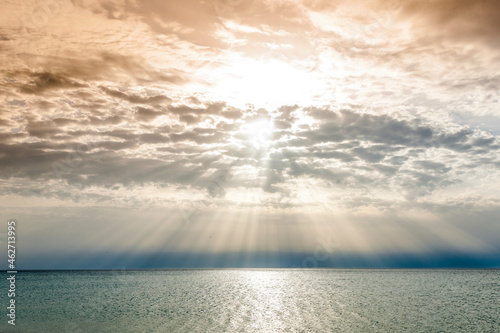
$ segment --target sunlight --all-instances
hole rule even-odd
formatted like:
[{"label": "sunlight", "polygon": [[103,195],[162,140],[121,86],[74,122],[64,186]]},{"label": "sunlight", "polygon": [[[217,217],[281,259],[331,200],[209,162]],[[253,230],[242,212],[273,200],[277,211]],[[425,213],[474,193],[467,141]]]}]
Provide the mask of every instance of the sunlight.
[{"label": "sunlight", "polygon": [[286,325],[281,314],[289,310],[284,308],[285,301],[287,298],[287,284],[291,282],[289,273],[282,274],[278,271],[256,270],[250,271],[244,271],[239,273],[240,278],[246,283],[250,295],[255,295],[249,302],[249,308],[248,313],[253,319],[250,331],[262,331],[271,329],[273,331],[286,331]]},{"label": "sunlight", "polygon": [[318,85],[316,81],[308,72],[296,68],[286,63],[278,61],[246,61],[235,62],[227,68],[227,72],[223,75],[215,88],[216,94],[230,99],[232,104],[239,105],[243,105],[247,103],[251,103],[259,107],[265,107],[276,108],[285,104],[292,104],[310,100],[316,92]]},{"label": "sunlight", "polygon": [[242,126],[242,131],[244,134],[252,144],[254,148],[259,149],[266,149],[270,147],[272,143],[273,137],[273,124],[271,120],[265,119],[255,121],[251,122]]}]

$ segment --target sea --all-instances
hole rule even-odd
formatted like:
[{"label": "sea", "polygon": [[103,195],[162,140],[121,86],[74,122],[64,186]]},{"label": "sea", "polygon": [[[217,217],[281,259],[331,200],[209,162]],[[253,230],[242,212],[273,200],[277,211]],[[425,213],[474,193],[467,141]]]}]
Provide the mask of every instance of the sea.
[{"label": "sea", "polygon": [[215,270],[198,270],[41,271],[18,272],[16,276],[15,326],[8,324],[8,285],[5,277],[1,287],[3,310],[0,332],[72,332],[307,332],[500,332],[500,270],[463,270],[281,269],[229,269]]}]

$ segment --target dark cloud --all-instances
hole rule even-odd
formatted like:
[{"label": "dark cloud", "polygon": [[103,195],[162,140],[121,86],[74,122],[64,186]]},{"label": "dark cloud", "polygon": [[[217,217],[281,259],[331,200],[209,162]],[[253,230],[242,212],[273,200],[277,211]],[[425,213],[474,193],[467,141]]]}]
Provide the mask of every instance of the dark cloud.
[{"label": "dark cloud", "polygon": [[189,125],[197,123],[200,121],[200,118],[194,115],[190,114],[183,114],[179,116],[180,121],[184,122]]},{"label": "dark cloud", "polygon": [[427,172],[441,173],[445,173],[449,172],[452,168],[443,163],[436,162],[424,160],[419,160],[421,161],[414,161],[413,163],[417,168],[425,170]]},{"label": "dark cloud", "polygon": [[68,125],[79,124],[79,122],[73,119],[67,118],[56,118],[52,119],[52,122],[59,126],[64,126]]},{"label": "dark cloud", "polygon": [[[128,118],[118,115],[108,115],[110,116],[96,117],[92,116],[88,117],[88,123],[92,125],[99,126],[112,125],[116,125],[128,120]],[[84,125],[85,123],[81,124]]]},{"label": "dark cloud", "polygon": [[5,127],[13,125],[13,123],[6,119],[1,119],[0,117],[0,126]]},{"label": "dark cloud", "polygon": [[147,97],[143,97],[135,95],[128,95],[122,92],[110,89],[105,87],[100,88],[108,95],[122,99],[131,103],[138,104],[155,104],[165,102],[169,102],[172,100],[166,96],[160,95]]},{"label": "dark cloud", "polygon": [[[336,159],[346,163],[355,161],[357,156],[353,156],[353,154],[345,152],[335,151],[324,149],[320,150],[322,151],[317,151],[313,153],[313,156],[322,159]],[[298,153],[296,157],[300,156]]]},{"label": "dark cloud", "polygon": [[333,120],[339,117],[339,114],[327,108],[319,109],[321,108],[312,107],[310,108],[305,108],[305,109],[311,117],[315,118],[315,119],[328,121],[329,120]]},{"label": "dark cloud", "polygon": [[136,112],[135,115],[138,120],[149,121],[151,121],[158,117],[162,115],[162,113],[146,108],[139,107]]},{"label": "dark cloud", "polygon": [[161,134],[155,133],[146,133],[141,135],[140,135],[139,139],[141,143],[159,144],[163,144],[171,142],[170,141],[169,137]]},{"label": "dark cloud", "polygon": [[205,133],[196,130],[192,131],[187,131],[183,133],[177,134],[171,134],[170,139],[174,142],[187,141],[191,141],[200,144],[220,143],[225,142],[223,141],[229,137],[225,133],[217,132],[212,129]]},{"label": "dark cloud", "polygon": [[387,115],[383,115],[379,116],[375,115],[361,114],[350,111],[341,111],[335,120],[322,123],[318,129],[301,132],[299,136],[306,138],[313,142],[341,142],[348,138],[356,140],[365,140],[370,142],[400,146],[415,147],[442,147],[457,151],[466,151],[482,147],[495,148],[494,144],[497,140],[485,139],[477,139],[472,131],[463,129],[453,132],[443,131],[424,124],[417,120],[400,120]]},{"label": "dark cloud", "polygon": [[27,127],[26,125],[26,130],[30,136],[41,138],[49,137],[63,132],[51,121],[50,121],[41,122],[29,120]]},{"label": "dark cloud", "polygon": [[86,85],[61,76],[62,75],[46,72],[40,73],[32,73],[31,76],[34,79],[27,84],[21,86],[20,89],[21,92],[29,94],[40,94],[50,89],[61,89],[78,88],[85,87]]},{"label": "dark cloud", "polygon": [[374,163],[379,162],[385,158],[385,154],[383,154],[377,146],[373,146],[369,148],[360,147],[354,148],[352,151],[353,154],[367,162]]},{"label": "dark cloud", "polygon": [[172,106],[169,107],[169,109],[172,113],[177,114],[185,114],[189,113],[194,114],[198,114],[217,115],[221,113],[225,106],[225,103],[219,102],[211,102],[213,103],[209,103],[204,107],[194,108],[186,105]]},{"label": "dark cloud", "polygon": [[[164,70],[160,71],[152,67],[148,63],[137,57],[105,52],[90,54],[85,58],[53,57],[44,57],[39,66],[49,69],[50,71],[37,72],[26,70],[2,73],[10,77],[16,78],[19,90],[23,93],[34,94],[41,94],[50,89],[66,89],[87,87],[90,81],[109,80],[126,74],[132,81],[145,83],[150,82],[157,82],[181,84],[187,81],[187,77],[180,70],[172,69],[170,74]],[[114,97],[126,100],[132,103],[147,104],[165,102],[169,101],[167,96],[158,96],[142,97],[134,95],[130,95],[105,87],[100,87],[105,93]],[[12,87],[11,83],[8,88]]]},{"label": "dark cloud", "polygon": [[223,117],[229,119],[238,119],[243,118],[244,113],[241,110],[233,108],[226,108],[220,115]]},{"label": "dark cloud", "polygon": [[435,34],[442,34],[448,38],[459,39],[488,41],[488,45],[496,47],[500,46],[499,42],[495,42],[496,38],[500,32],[500,2],[493,0],[481,0],[477,1],[461,0],[447,0],[431,1],[433,0],[419,1],[414,0],[404,2],[402,9],[402,15],[406,18],[410,17],[418,24],[427,31],[432,29]]}]

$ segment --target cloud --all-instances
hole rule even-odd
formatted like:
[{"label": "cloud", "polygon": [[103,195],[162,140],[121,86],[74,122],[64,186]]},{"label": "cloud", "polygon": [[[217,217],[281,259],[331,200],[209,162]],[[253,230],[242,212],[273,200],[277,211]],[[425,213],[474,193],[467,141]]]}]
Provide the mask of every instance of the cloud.
[{"label": "cloud", "polygon": [[164,102],[168,102],[172,100],[165,96],[161,95],[145,97],[134,95],[128,95],[122,92],[110,89],[105,87],[100,88],[108,95],[122,99],[131,103],[138,104],[154,104]]},{"label": "cloud", "polygon": [[34,73],[30,75],[34,78],[34,80],[25,85],[21,86],[20,89],[21,92],[31,94],[39,94],[49,89],[76,88],[84,87],[85,85],[68,79],[58,75],[45,72],[46,73]]},{"label": "cloud", "polygon": [[139,107],[136,112],[136,118],[140,120],[147,121],[151,121],[158,117],[162,115],[162,112],[155,111],[150,109],[146,108]]},{"label": "cloud", "polygon": [[[423,218],[436,215],[435,226],[444,228],[436,235],[419,225],[405,229],[434,246],[446,239],[446,231],[457,231],[446,222],[456,217],[448,214],[455,208],[479,217],[490,234],[473,234],[490,246],[497,227],[485,222],[498,216],[498,180],[500,175],[498,106],[499,100],[498,3],[493,1],[335,1],[149,1],[144,2],[77,0],[52,11],[44,24],[25,26],[27,17],[17,23],[15,5],[3,4],[2,17],[6,19],[0,34],[0,193],[9,205],[108,206],[116,213],[122,206],[193,207],[203,218],[208,210],[218,217],[246,207],[260,213],[291,212],[290,223],[296,225],[302,212],[333,214],[343,214],[350,223],[365,213],[372,222],[399,211]],[[459,232],[449,242],[454,246],[461,240],[476,250],[483,245]],[[211,186],[222,171],[227,172],[223,185]],[[289,233],[298,245],[305,228]],[[383,244],[384,232],[374,233],[374,243]],[[459,230],[472,231],[463,218]],[[494,207],[488,214],[480,212],[483,207]],[[359,227],[360,236],[371,229]],[[314,249],[312,237],[306,250]],[[394,219],[396,227],[406,219]],[[264,250],[259,242],[254,249]],[[190,250],[179,245],[175,250]],[[114,213],[102,213],[109,219]]]},{"label": "cloud", "polygon": [[494,47],[499,47],[493,39],[500,32],[499,13],[500,6],[497,1],[491,0],[484,0],[472,2],[465,0],[441,0],[439,1],[408,1],[403,7],[402,15],[405,18],[411,17],[415,22],[420,22],[420,27],[426,26],[426,31],[434,31],[435,34],[442,34],[448,38],[461,39],[470,42],[478,39]]},{"label": "cloud", "polygon": [[[297,177],[309,177],[321,179],[337,186],[363,187],[367,184],[382,186],[390,179],[410,191],[419,187],[422,196],[437,188],[455,183],[459,178],[458,171],[462,168],[470,168],[471,161],[477,165],[496,165],[495,153],[500,147],[497,139],[480,132],[460,129],[452,130],[430,125],[416,119],[400,119],[386,115],[361,114],[354,111],[323,109],[319,114],[315,108],[292,108],[293,112],[300,111],[312,116],[318,121],[316,129],[277,130],[275,137],[276,141],[268,163],[265,167],[257,166],[254,161],[244,157],[257,156],[262,153],[251,145],[251,140],[240,132],[242,124],[217,122],[215,127],[198,127],[194,121],[189,129],[183,126],[164,128],[127,128],[134,117],[148,122],[165,113],[141,107],[128,116],[115,116],[97,120],[92,116],[85,119],[55,118],[51,120],[39,121],[29,117],[25,129],[28,135],[45,141],[37,143],[18,143],[4,145],[3,169],[6,176],[15,161],[19,160],[19,166],[31,159],[40,161],[24,175],[31,177],[56,177],[51,164],[64,161],[67,148],[77,144],[76,138],[96,138],[91,141],[92,150],[80,154],[85,161],[80,168],[71,168],[64,174],[78,173],[86,177],[71,179],[87,186],[91,184],[127,184],[153,182],[169,184],[183,178],[174,176],[163,176],[167,171],[174,175],[197,172],[185,179],[191,179],[205,175],[212,166],[206,161],[196,168],[184,168],[183,164],[204,160],[213,162],[225,158],[240,158],[239,165],[260,169],[265,180],[262,186],[263,191],[275,192]],[[185,112],[201,115],[220,116],[224,114],[221,104],[210,104],[206,107],[194,109],[186,106],[168,108],[171,113],[183,116]],[[430,161],[421,159],[426,153],[438,150],[448,157]],[[148,153],[155,158],[139,158],[146,146],[151,144],[156,145],[158,150]],[[94,130],[75,131],[71,128],[76,125],[97,126]],[[287,117],[291,127],[299,118],[290,113]],[[188,143],[182,153],[174,148],[182,142]],[[112,130],[102,130],[97,128],[106,125],[118,126]],[[196,147],[211,145],[211,149],[206,153]],[[186,160],[183,154],[192,152],[194,160]],[[168,162],[162,152],[168,148],[173,154],[168,155]],[[125,167],[136,172],[121,172]],[[275,121],[280,121],[285,117],[282,113]],[[237,187],[247,183],[236,183],[230,185]],[[108,160],[105,165],[101,164],[102,159]],[[238,144],[230,146],[229,141]]]}]

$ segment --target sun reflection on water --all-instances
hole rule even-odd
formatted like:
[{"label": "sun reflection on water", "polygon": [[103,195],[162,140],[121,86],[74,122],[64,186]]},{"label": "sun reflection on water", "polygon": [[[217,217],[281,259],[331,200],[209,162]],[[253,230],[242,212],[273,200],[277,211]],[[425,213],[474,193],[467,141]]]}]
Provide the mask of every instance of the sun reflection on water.
[{"label": "sun reflection on water", "polygon": [[288,294],[290,286],[289,281],[282,275],[289,275],[282,271],[251,270],[239,272],[242,280],[246,285],[244,299],[245,297],[245,318],[249,320],[250,331],[255,332],[284,332],[289,325],[289,320],[297,320],[297,317],[291,316],[296,310],[293,306],[289,306],[294,303],[289,299],[290,295]]}]

